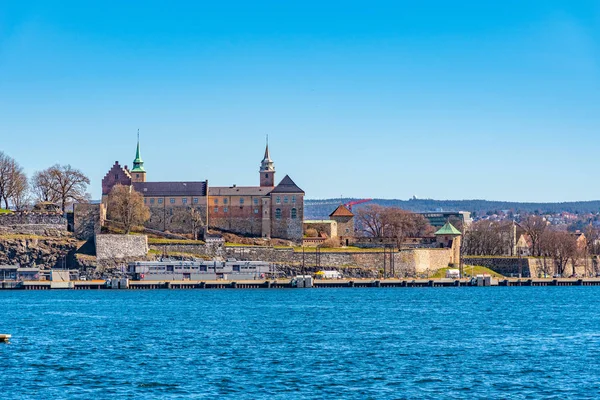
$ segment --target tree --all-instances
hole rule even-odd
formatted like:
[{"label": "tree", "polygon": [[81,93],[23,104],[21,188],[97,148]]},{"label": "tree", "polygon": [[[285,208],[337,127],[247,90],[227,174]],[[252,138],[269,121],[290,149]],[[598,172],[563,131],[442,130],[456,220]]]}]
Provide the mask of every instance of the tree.
[{"label": "tree", "polygon": [[29,185],[27,177],[24,172],[19,170],[14,173],[10,187],[9,196],[10,202],[17,211],[23,211],[27,206],[30,200],[29,195]]},{"label": "tree", "polygon": [[532,244],[532,255],[541,256],[540,241],[541,237],[545,231],[548,225],[547,221],[543,217],[535,215],[531,215],[524,221],[521,224],[522,227],[530,237]]},{"label": "tree", "polygon": [[108,219],[121,223],[125,229],[127,235],[131,230],[133,226],[143,225],[150,217],[150,213],[149,209],[144,203],[144,199],[142,195],[134,190],[129,186],[119,185],[115,185],[108,196],[108,204],[107,211]]},{"label": "tree", "polygon": [[384,207],[377,205],[369,205],[356,210],[357,224],[360,230],[367,236],[379,238],[394,238],[399,245],[403,243],[404,239],[408,237],[421,237],[433,233],[433,230],[426,218],[421,215],[412,213],[408,211],[395,207]]},{"label": "tree", "polygon": [[38,200],[42,201],[59,203],[63,213],[70,202],[80,202],[89,200],[89,195],[86,191],[87,187],[90,183],[90,179],[79,170],[69,165],[59,165],[57,164],[47,169],[35,173],[32,180],[33,191],[37,196]]},{"label": "tree", "polygon": [[539,243],[541,254],[545,257],[549,257],[553,259],[556,273],[562,275],[564,274],[569,261],[572,261],[573,265],[573,270],[578,254],[578,248],[576,238],[567,232],[561,231],[557,231],[548,229],[539,237]]},{"label": "tree", "polygon": [[21,166],[12,158],[1,152],[0,153],[0,201],[4,201],[4,205],[7,210],[10,202],[18,211],[23,208],[28,188],[27,178]]},{"label": "tree", "polygon": [[200,228],[204,226],[204,219],[199,209],[190,205],[188,208],[188,213],[190,220],[190,226],[193,236],[193,240],[198,240],[198,235]]}]

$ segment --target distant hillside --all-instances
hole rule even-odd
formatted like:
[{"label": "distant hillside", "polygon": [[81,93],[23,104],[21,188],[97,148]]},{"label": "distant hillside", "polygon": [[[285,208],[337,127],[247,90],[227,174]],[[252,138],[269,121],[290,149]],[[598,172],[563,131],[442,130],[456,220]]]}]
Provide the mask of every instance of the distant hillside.
[{"label": "distant hillside", "polygon": [[[444,211],[469,211],[477,215],[481,215],[499,210],[510,210],[515,213],[528,212],[548,213],[569,212],[582,214],[600,211],[600,201],[590,201],[555,203],[530,203],[476,200],[443,200],[421,199],[400,200],[392,199],[374,199],[370,202],[363,205],[374,204],[399,207],[406,210],[418,212],[443,210]],[[305,219],[325,219],[341,202],[346,203],[358,199],[345,198],[339,199],[305,200]]]}]

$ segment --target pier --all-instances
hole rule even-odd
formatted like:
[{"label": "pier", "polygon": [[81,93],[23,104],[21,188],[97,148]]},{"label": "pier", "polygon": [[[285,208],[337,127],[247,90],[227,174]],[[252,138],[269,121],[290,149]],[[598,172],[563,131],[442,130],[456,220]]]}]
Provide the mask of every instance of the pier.
[{"label": "pier", "polygon": [[478,280],[474,279],[414,279],[410,278],[392,279],[313,279],[309,277],[295,277],[297,278],[257,280],[204,280],[200,281],[182,280],[161,281],[117,279],[110,281],[101,280],[60,282],[40,281],[0,282],[0,290],[116,290],[185,289],[268,289],[301,288],[425,288],[489,286],[508,287],[534,286],[538,287],[547,286],[600,286],[600,278],[514,278]]}]

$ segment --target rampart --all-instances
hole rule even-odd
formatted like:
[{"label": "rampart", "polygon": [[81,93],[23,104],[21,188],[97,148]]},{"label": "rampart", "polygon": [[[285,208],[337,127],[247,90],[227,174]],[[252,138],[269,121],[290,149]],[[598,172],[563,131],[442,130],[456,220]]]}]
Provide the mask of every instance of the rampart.
[{"label": "rampart", "polygon": [[130,235],[108,234],[100,234],[95,236],[96,252],[96,256],[97,260],[141,258],[147,255],[148,250],[147,235]]},{"label": "rampart", "polygon": [[[367,251],[323,251],[318,254],[314,251],[295,251],[291,248],[280,248],[253,246],[212,246],[192,244],[188,245],[184,244],[170,245],[160,244],[149,247],[161,253],[181,253],[202,256],[230,258],[253,261],[266,261],[281,265],[298,267],[303,265],[309,268],[326,268],[342,269],[357,267],[371,270],[373,277],[384,270],[384,265],[387,272],[390,268],[390,253]],[[410,249],[394,253],[393,260],[395,274],[399,276],[408,276],[425,275],[441,268],[447,267],[451,259],[452,254],[450,249]]]},{"label": "rampart", "polygon": [[0,234],[17,234],[61,237],[70,235],[67,231],[67,220],[62,214],[57,213],[13,212],[15,213],[0,214]]}]

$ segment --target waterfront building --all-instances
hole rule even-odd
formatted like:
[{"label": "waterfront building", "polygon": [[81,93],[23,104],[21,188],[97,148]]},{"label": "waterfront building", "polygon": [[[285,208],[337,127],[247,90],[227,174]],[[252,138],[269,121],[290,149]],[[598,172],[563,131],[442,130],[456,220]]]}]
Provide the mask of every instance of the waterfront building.
[{"label": "waterfront building", "polygon": [[302,236],[302,224],[304,213],[304,191],[298,187],[290,177],[286,176],[275,186],[275,166],[270,154],[268,143],[259,170],[259,186],[247,186],[209,187],[208,180],[201,181],[147,182],[147,173],[140,152],[139,136],[132,170],[115,162],[102,181],[102,201],[106,204],[108,195],[114,186],[118,184],[130,186],[144,196],[144,201],[151,211],[151,216],[145,227],[152,229],[182,233],[191,233],[190,228],[197,225],[191,223],[192,209],[201,216],[203,229],[208,227],[243,235],[300,240]]}]

